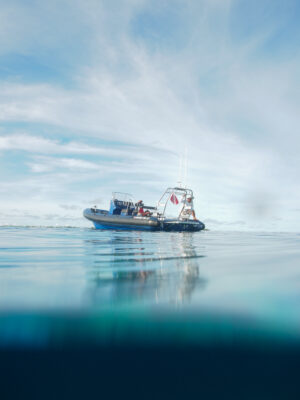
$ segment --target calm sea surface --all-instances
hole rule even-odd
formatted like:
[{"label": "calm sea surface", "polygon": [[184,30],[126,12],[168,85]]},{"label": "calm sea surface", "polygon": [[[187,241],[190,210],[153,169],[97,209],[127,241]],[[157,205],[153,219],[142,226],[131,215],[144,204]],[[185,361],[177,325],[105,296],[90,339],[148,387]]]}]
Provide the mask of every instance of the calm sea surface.
[{"label": "calm sea surface", "polygon": [[251,321],[252,326],[266,326],[296,337],[300,337],[300,234],[276,233],[209,232],[188,233],[104,231],[76,228],[43,228],[1,227],[0,232],[0,315],[6,318],[17,313],[47,313],[53,315],[64,313],[93,313],[126,312],[133,316],[164,312],[168,321],[168,315],[192,315],[196,318],[214,316],[218,319],[226,318]]}]

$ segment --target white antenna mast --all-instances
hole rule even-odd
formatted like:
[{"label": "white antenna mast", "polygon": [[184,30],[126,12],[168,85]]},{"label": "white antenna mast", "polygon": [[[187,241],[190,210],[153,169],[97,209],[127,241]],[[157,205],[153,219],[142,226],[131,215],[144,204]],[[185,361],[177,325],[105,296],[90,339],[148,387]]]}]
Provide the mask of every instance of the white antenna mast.
[{"label": "white antenna mast", "polygon": [[179,165],[178,182],[177,180],[178,187],[185,188],[187,187],[187,147],[185,147],[184,157],[181,153],[179,160]]},{"label": "white antenna mast", "polygon": [[182,155],[180,155],[179,164],[178,180],[177,183],[178,183],[178,187],[182,187],[182,172],[183,162]]},{"label": "white antenna mast", "polygon": [[185,189],[187,186],[187,147],[185,147],[184,163],[184,181],[183,181]]}]

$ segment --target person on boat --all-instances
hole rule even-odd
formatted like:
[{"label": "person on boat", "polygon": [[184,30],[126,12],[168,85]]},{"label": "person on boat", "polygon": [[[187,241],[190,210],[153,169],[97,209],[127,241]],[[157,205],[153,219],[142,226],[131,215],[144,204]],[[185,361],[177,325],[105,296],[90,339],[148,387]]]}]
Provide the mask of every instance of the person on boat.
[{"label": "person on boat", "polygon": [[140,216],[149,216],[150,214],[149,210],[145,211],[143,207],[144,207],[143,201],[141,200],[139,201],[138,201],[136,205],[137,205],[137,215]]},{"label": "person on boat", "polygon": [[143,201],[141,200],[137,202],[137,208],[138,210],[137,215],[142,216],[144,212],[143,203]]},{"label": "person on boat", "polygon": [[187,216],[189,217],[191,214],[194,220],[197,220],[195,213],[193,204],[193,200],[192,196],[185,196],[182,201],[183,205],[184,203],[182,210],[180,214],[180,218],[184,218]]}]

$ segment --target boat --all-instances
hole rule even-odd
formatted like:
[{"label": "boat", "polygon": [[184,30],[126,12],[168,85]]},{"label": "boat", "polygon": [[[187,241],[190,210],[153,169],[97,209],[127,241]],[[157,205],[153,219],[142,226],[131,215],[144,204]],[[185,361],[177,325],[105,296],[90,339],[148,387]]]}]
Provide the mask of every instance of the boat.
[{"label": "boat", "polygon": [[[156,206],[145,206],[142,201],[134,203],[132,195],[127,193],[113,192],[109,210],[105,210],[99,209],[95,206],[84,210],[83,214],[85,218],[93,222],[96,229],[112,229],[117,230],[121,229],[132,230],[161,231],[177,231],[181,232],[184,231],[193,232],[205,229],[204,223],[196,219],[190,219],[191,215],[186,206],[185,199],[189,198],[193,199],[193,190],[180,187],[171,187],[166,189]],[[168,217],[167,214],[170,205],[175,207],[179,213],[174,217]]]}]

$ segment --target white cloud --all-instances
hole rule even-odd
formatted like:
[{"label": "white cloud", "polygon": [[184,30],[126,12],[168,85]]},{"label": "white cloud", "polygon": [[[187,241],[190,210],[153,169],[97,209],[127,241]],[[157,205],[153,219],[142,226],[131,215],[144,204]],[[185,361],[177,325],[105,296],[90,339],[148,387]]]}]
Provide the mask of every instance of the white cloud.
[{"label": "white cloud", "polygon": [[171,151],[154,148],[150,146],[136,145],[120,145],[116,144],[112,145],[105,144],[101,146],[97,145],[91,145],[77,141],[62,142],[58,140],[49,139],[41,136],[34,136],[27,133],[15,133],[11,134],[3,133],[3,136],[0,136],[0,150],[19,150],[35,154],[73,154],[97,156],[103,156],[111,158],[143,159],[143,160],[151,158],[151,154],[153,151],[172,154]]},{"label": "white cloud", "polygon": [[[180,47],[162,48],[158,42],[153,50],[145,38],[132,35],[131,24],[138,12],[149,9],[145,1],[119,2],[119,7],[92,0],[85,2],[77,1],[72,3],[73,23],[69,21],[65,28],[76,34],[88,26],[88,36],[89,58],[83,62],[77,60],[76,68],[72,72],[73,86],[8,82],[0,82],[0,120],[7,122],[45,123],[55,127],[61,132],[68,130],[75,138],[64,144],[56,137],[52,138],[28,132],[0,133],[0,151],[19,150],[28,152],[31,158],[27,163],[33,172],[46,175],[52,184],[43,185],[42,176],[25,180],[29,188],[33,185],[41,197],[54,191],[57,196],[65,191],[63,173],[58,169],[67,170],[69,182],[85,181],[91,174],[96,179],[109,177],[110,183],[101,181],[104,190],[110,190],[113,183],[133,190],[137,186],[150,196],[149,181],[156,191],[167,182],[176,183],[178,155],[187,147],[189,156],[189,182],[194,188],[204,216],[221,221],[247,220],[258,199],[265,198],[273,215],[282,214],[283,209],[295,207],[298,201],[300,190],[297,180],[299,144],[298,79],[299,61],[297,57],[275,63],[270,61],[264,62],[255,54],[276,29],[271,23],[239,44],[235,43],[230,33],[230,15],[233,3],[229,1],[188,2],[180,20],[185,26],[186,35]],[[1,50],[25,48],[27,52],[44,47],[49,50],[56,47],[65,32],[64,28],[55,29],[52,37],[33,38],[32,31],[26,34],[24,29],[31,24],[40,33],[50,32],[58,12],[55,4],[38,6],[32,15],[26,10],[18,30],[26,36],[15,33],[7,44],[1,42]],[[12,13],[20,21],[23,8],[17,2],[13,8],[5,7],[3,13]],[[110,146],[91,145],[88,138],[117,142]],[[14,27],[6,22],[1,29],[7,35]],[[66,0],[60,10],[63,18],[70,3]],[[109,156],[114,162],[102,161]],[[38,20],[41,15],[45,26]]]},{"label": "white cloud", "polygon": [[37,159],[41,162],[32,163],[28,163],[33,172],[46,172],[50,171],[54,169],[72,169],[73,171],[82,170],[99,170],[99,164],[79,159],[69,158],[58,158],[40,157]]}]

